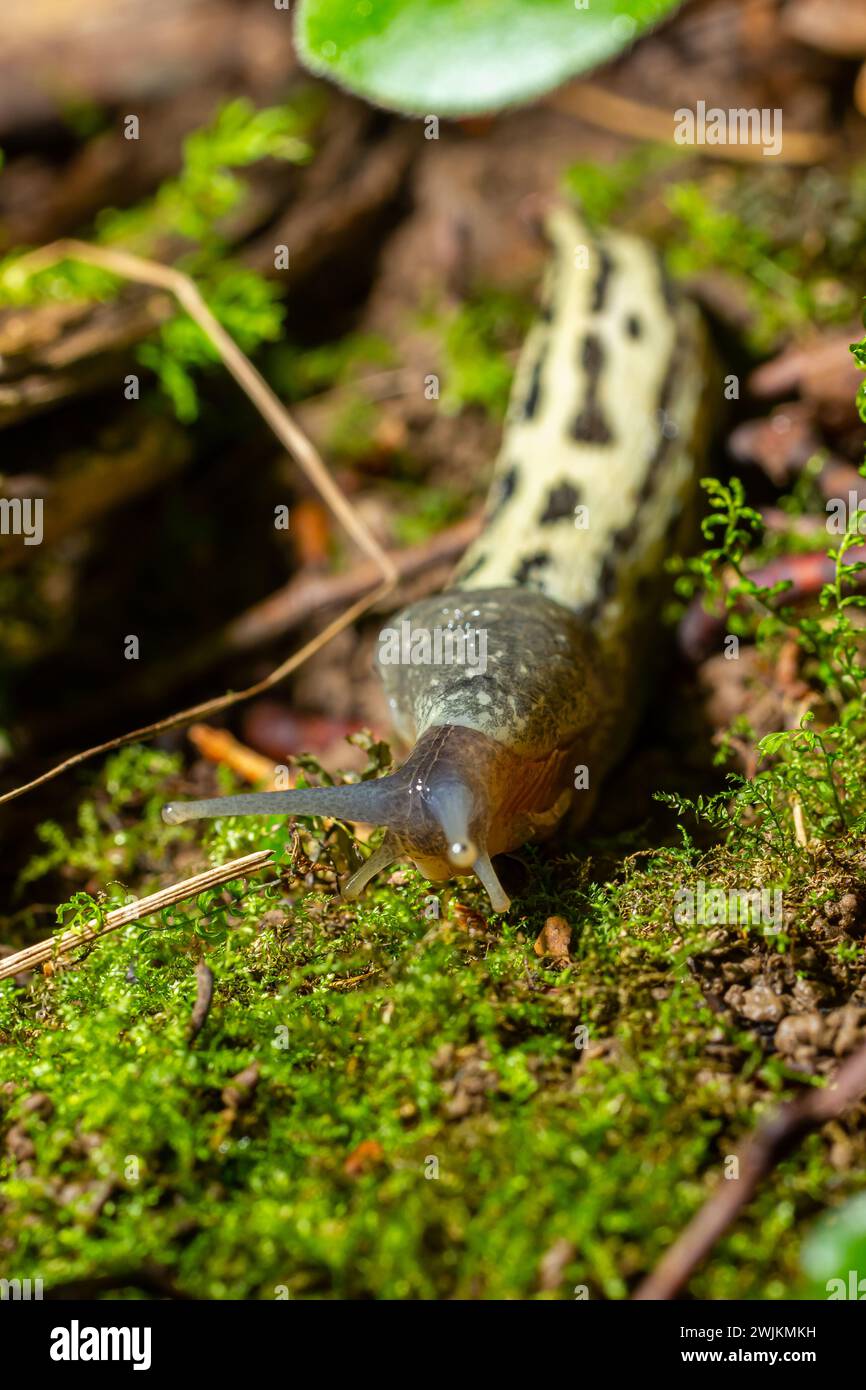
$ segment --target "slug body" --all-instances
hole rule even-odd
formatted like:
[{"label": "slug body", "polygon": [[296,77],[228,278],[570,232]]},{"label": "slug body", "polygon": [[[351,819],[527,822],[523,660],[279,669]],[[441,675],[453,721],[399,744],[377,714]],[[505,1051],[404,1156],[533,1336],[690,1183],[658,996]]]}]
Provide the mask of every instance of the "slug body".
[{"label": "slug body", "polygon": [[380,636],[378,663],[397,733],[412,751],[397,772],[376,781],[340,787],[243,795],[165,807],[167,821],[226,814],[321,814],[387,826],[384,842],[345,886],[344,897],[355,897],[374,874],[395,860],[408,857],[434,882],[471,869],[483,883],[497,912],[510,905],[491,862],[493,856],[550,833],[573,801],[576,825],[590,814],[598,786],[627,743],[639,709],[638,690],[663,589],[664,559],[678,544],[691,513],[697,482],[696,460],[706,443],[706,346],[695,307],[673,294],[653,249],[628,235],[610,232],[594,242],[574,212],[558,207],[548,222],[554,253],[545,280],[542,312],[521,353],[481,534],[464,557],[447,592],[408,606]]}]

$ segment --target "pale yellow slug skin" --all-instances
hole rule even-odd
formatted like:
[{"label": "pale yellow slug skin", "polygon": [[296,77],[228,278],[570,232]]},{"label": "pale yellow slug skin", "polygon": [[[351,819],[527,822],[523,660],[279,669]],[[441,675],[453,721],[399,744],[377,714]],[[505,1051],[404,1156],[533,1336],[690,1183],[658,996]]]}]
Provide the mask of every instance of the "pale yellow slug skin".
[{"label": "pale yellow slug skin", "polygon": [[[695,306],[672,291],[653,248],[634,237],[610,230],[594,240],[576,214],[563,207],[554,212],[548,225],[555,253],[545,278],[544,297],[549,317],[533,326],[521,354],[488,503],[492,516],[455,571],[454,586],[475,589],[524,583],[575,612],[589,613],[598,640],[610,645],[645,606],[633,599],[641,579],[657,575],[670,533],[694,492],[707,385],[707,352],[703,326]],[[551,495],[559,485],[574,489],[578,514],[545,523]],[[594,394],[587,389],[586,344],[597,341],[602,359]],[[589,432],[607,438],[574,439],[574,424],[588,415]],[[526,406],[539,362],[536,410],[526,419]],[[530,563],[539,553],[551,557],[544,567]],[[505,489],[509,498],[500,506],[497,499]],[[520,582],[521,564],[529,571]]]},{"label": "pale yellow slug skin", "polygon": [[[492,854],[550,830],[568,806],[579,766],[588,768],[589,786],[575,794],[578,822],[588,819],[602,776],[625,749],[640,707],[639,691],[651,644],[656,641],[665,556],[677,546],[696,494],[699,457],[707,434],[708,353],[702,323],[695,307],[671,290],[654,250],[633,237],[610,231],[595,241],[575,213],[559,207],[549,222],[555,254],[545,279],[543,316],[530,332],[520,358],[481,534],[460,562],[450,591],[407,608],[391,622],[414,629],[467,624],[485,632],[489,656],[484,674],[465,665],[379,665],[396,728],[408,745],[454,727],[476,731],[490,782],[485,840]],[[409,826],[400,836],[404,849],[412,842]],[[488,741],[502,754],[490,761]],[[459,757],[470,757],[463,739]],[[542,765],[557,774],[539,776]]]}]

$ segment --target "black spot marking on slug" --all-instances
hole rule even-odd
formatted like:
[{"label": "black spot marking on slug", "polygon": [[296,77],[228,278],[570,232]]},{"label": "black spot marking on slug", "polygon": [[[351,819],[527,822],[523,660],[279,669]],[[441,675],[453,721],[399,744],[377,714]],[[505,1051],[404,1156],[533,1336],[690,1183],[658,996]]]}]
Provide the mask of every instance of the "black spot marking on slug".
[{"label": "black spot marking on slug", "polygon": [[628,336],[634,339],[638,339],[642,336],[643,326],[640,317],[636,314],[631,314],[627,316],[625,325]]},{"label": "black spot marking on slug", "polygon": [[639,535],[639,530],[634,519],[611,534],[610,541],[611,554],[615,555],[629,550],[634,544]]},{"label": "black spot marking on slug", "polygon": [[678,307],[681,301],[680,292],[667,272],[660,256],[657,261],[660,289],[666,306],[672,311]]},{"label": "black spot marking on slug", "polygon": [[509,467],[508,471],[494,481],[485,514],[485,523],[488,524],[497,517],[512,497],[516,488],[519,477],[519,466],[514,464]]},{"label": "black spot marking on slug", "polygon": [[480,554],[467,569],[458,569],[457,574],[461,582],[469,579],[480,571],[487,562],[488,558],[487,554]]},{"label": "black spot marking on slug", "polygon": [[526,557],[521,561],[514,573],[514,581],[519,584],[526,584],[537,579],[533,571],[549,566],[551,557],[547,552],[539,552],[534,555]]},{"label": "black spot marking on slug", "polygon": [[582,365],[588,376],[592,385],[596,385],[604,364],[604,350],[597,334],[588,334],[582,342],[580,353]]},{"label": "black spot marking on slug", "polygon": [[646,572],[639,572],[634,579],[634,591],[637,607],[645,609],[650,601],[654,596],[659,584],[659,579],[657,575],[652,575]]},{"label": "black spot marking on slug", "polygon": [[560,268],[555,258],[549,264],[543,287],[539,315],[542,322],[549,324],[555,320],[558,300],[558,282],[560,278]]},{"label": "black spot marking on slug", "polygon": [[667,549],[676,544],[680,538],[680,534],[686,527],[685,509],[682,498],[674,498],[672,504],[671,510],[664,533],[664,541]]},{"label": "black spot marking on slug", "polygon": [[575,509],[580,500],[580,494],[578,490],[572,483],[562,482],[553,488],[548,495],[544,511],[539,520],[540,525],[551,524],[559,520],[568,518],[573,520]]},{"label": "black spot marking on slug", "polygon": [[523,403],[521,414],[524,420],[531,420],[537,412],[540,403],[541,393],[541,376],[546,355],[546,345],[538,355],[531,371],[529,387]]},{"label": "black spot marking on slug", "polygon": [[612,593],[616,575],[616,566],[612,555],[607,555],[602,563],[597,580],[594,599],[583,609],[583,616],[591,623],[596,621]]},{"label": "black spot marking on slug", "polygon": [[604,558],[599,570],[594,598],[584,611],[584,616],[590,621],[595,621],[613,594],[615,589],[619,570],[624,555],[634,540],[636,530],[632,524],[619,529],[610,536],[609,549]]},{"label": "black spot marking on slug", "polygon": [[608,251],[603,248],[599,248],[599,271],[593,287],[592,312],[597,313],[601,312],[605,304],[609,283],[614,267],[614,263]]},{"label": "black spot marking on slug", "polygon": [[570,430],[570,437],[578,442],[604,444],[612,443],[613,434],[597,399],[598,386],[604,363],[604,350],[600,339],[594,334],[588,334],[583,341],[581,349],[581,359],[586,378],[586,395],[583,405]]},{"label": "black spot marking on slug", "polygon": [[580,443],[585,443],[606,445],[612,442],[613,435],[600,407],[597,402],[593,401],[585,406],[571,428],[571,438]]},{"label": "black spot marking on slug", "polygon": [[668,408],[671,404],[675,388],[682,365],[682,344],[679,345],[671,357],[659,395],[657,415],[659,435],[647,467],[638,495],[638,504],[642,507],[650,500],[660,476],[678,437],[677,429],[671,427],[675,424],[668,416]]}]

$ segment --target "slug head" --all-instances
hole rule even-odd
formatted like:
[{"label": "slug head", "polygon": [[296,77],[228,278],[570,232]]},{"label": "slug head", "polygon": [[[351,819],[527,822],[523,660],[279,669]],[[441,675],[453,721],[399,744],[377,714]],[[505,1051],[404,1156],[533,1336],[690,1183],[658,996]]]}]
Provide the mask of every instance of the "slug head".
[{"label": "slug head", "polygon": [[[408,856],[423,875],[435,883],[463,873],[474,872],[486,889],[495,911],[506,911],[510,902],[501,886],[489,858],[496,840],[495,819],[502,779],[497,776],[498,746],[484,734],[466,727],[451,725],[431,728],[421,738],[393,780],[400,783],[400,794],[392,799],[385,822],[389,827],[388,847],[397,851],[392,857]],[[362,870],[363,881],[356,885],[357,874],[347,887],[347,896],[368,880],[369,860]]]},{"label": "slug head", "polygon": [[[491,858],[551,832],[573,796],[575,763],[593,767],[595,785],[609,761],[617,710],[612,707],[611,682],[595,642],[583,619],[541,594],[515,587],[465,593],[457,591],[418,602],[393,621],[429,632],[444,615],[463,609],[487,636],[485,669],[458,663],[438,667],[432,680],[430,665],[411,662],[382,666],[385,690],[394,713],[404,712],[400,731],[406,739],[423,730],[403,766],[386,777],[350,785],[253,794],[171,805],[162,814],[173,823],[202,816],[245,815],[325,816],[387,827],[384,843],[345,884],[344,897],[355,898],[375,874],[397,860],[408,858],[433,882],[473,872],[485,887],[495,912],[508,910],[509,902],[492,865]],[[584,791],[582,804],[587,812],[592,798]]]},{"label": "slug head", "polygon": [[354,899],[375,874],[398,859],[408,857],[429,880],[440,881],[473,871],[487,890],[494,911],[505,912],[510,904],[491,863],[491,855],[521,842],[503,822],[501,812],[515,775],[506,749],[484,734],[462,726],[446,725],[426,730],[405,762],[396,772],[380,779],[350,785],[249,794],[170,804],[163,808],[163,819],[172,824],[203,817],[252,814],[325,815],[348,821],[384,825],[388,831],[381,846],[346,883],[343,897]]}]

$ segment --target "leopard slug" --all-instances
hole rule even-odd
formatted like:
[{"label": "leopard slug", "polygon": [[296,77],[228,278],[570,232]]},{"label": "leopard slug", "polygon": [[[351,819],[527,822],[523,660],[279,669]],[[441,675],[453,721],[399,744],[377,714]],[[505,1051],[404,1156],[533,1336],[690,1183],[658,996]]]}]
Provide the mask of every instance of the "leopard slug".
[{"label": "leopard slug", "polygon": [[708,361],[703,326],[695,307],[672,290],[653,248],[628,235],[610,230],[594,240],[575,212],[559,205],[547,223],[553,252],[545,277],[541,312],[521,352],[481,532],[460,563],[448,591],[412,604],[392,620],[390,649],[380,640],[378,664],[397,734],[412,750],[398,770],[377,780],[349,785],[232,796],[170,804],[162,811],[167,822],[237,814],[323,815],[386,826],[384,842],[347,881],[342,895],[354,899],[378,871],[406,857],[432,882],[472,870],[483,885],[496,912],[510,907],[491,859],[551,832],[572,805],[575,828],[587,820],[603,776],[624,752],[637,715],[643,673],[650,660],[666,554],[678,544],[695,497],[697,461],[706,442]]}]

